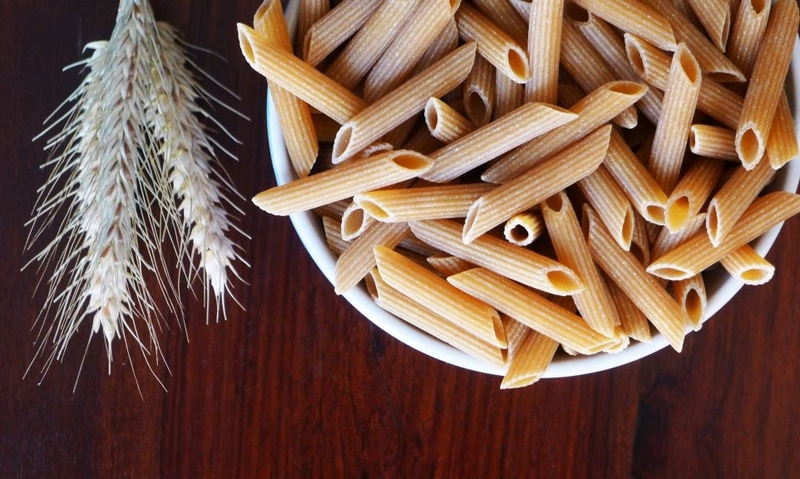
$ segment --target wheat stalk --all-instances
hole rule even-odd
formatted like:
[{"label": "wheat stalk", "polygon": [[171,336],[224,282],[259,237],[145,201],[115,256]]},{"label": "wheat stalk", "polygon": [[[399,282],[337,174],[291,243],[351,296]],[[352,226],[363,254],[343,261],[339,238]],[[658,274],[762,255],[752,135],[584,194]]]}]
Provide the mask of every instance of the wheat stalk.
[{"label": "wheat stalk", "polygon": [[196,115],[212,116],[197,105],[197,99],[207,97],[187,68],[190,62],[174,28],[156,22],[148,0],[121,0],[114,29],[108,41],[90,43],[91,57],[72,66],[82,66],[88,71],[81,84],[46,122],[45,134],[60,128],[46,143],[52,157],[43,165],[51,174],[41,189],[31,220],[26,250],[39,243],[53,227],[57,233],[30,261],[38,263],[48,291],[38,319],[37,357],[45,358],[41,373],[43,378],[55,360],[61,361],[71,340],[87,319],[91,319],[91,336],[102,331],[110,372],[113,341],[121,338],[130,357],[129,341],[138,347],[152,372],[151,358],[163,358],[156,333],[164,324],[155,298],[147,284],[157,285],[157,297],[183,322],[176,288],[163,249],[170,246],[178,252],[179,270],[189,277],[181,262],[194,251],[206,281],[206,307],[211,294],[217,299],[217,315],[230,288],[231,275],[238,278],[232,262],[243,261],[228,233],[235,229],[223,206],[232,205],[227,193],[234,190],[229,182],[215,180],[213,146],[219,145],[207,135]]}]

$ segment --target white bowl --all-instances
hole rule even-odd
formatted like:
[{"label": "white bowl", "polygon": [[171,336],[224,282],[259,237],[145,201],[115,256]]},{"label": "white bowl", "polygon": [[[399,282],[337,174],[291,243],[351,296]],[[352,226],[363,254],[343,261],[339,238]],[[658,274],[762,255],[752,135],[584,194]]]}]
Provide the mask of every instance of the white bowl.
[{"label": "white bowl", "polygon": [[[349,302],[366,318],[390,335],[407,345],[433,358],[467,369],[490,374],[503,375],[498,367],[486,364],[419,330],[402,320],[378,307],[362,284],[341,295]],[[669,344],[662,334],[655,334],[651,342],[643,343],[632,341],[631,345],[621,352],[613,354],[602,353],[589,356],[577,356],[557,355],[543,377],[551,378],[576,376],[606,370],[630,363],[657,352]],[[327,245],[321,223],[318,217],[309,211],[290,215],[293,225],[309,254],[329,281],[333,282],[336,257]],[[276,178],[278,184],[284,184],[296,178],[291,166],[271,95],[267,97],[267,129],[270,153]],[[720,267],[705,275],[708,303],[704,321],[721,309],[738,291],[744,284],[732,278]],[[800,41],[796,40],[791,66],[787,82],[790,105],[795,119],[800,111],[800,96],[796,90],[800,75]],[[770,189],[795,192],[800,180],[800,159],[789,163],[779,171]],[[781,224],[775,227],[754,242],[753,247],[760,255],[765,255],[773,244],[781,228]],[[296,20],[296,2],[291,2],[287,14],[287,21],[292,26]],[[796,132],[800,137],[800,128]]]}]

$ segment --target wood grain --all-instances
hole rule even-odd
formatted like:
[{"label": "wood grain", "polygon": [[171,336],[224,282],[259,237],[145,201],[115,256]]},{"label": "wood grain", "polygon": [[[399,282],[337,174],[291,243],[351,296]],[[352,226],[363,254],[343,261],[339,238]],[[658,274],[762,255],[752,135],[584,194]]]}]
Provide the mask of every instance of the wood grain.
[{"label": "wood grain", "polygon": [[666,349],[641,362],[585,377],[543,380],[527,390],[499,391],[499,378],[465,371],[430,359],[388,337],[336,296],[303,249],[288,220],[260,213],[248,199],[272,183],[264,124],[265,85],[239,55],[235,22],[250,22],[259,1],[152,1],[158,16],[182,29],[188,41],[220,52],[228,62],[198,52],[198,63],[243,97],[236,106],[252,119],[248,123],[221,111],[219,115],[244,144],[233,147],[241,161],[225,163],[245,200],[241,227],[254,238],[243,245],[252,268],[236,291],[246,310],[231,309],[228,321],[206,325],[202,304],[186,292],[187,328],[165,331],[162,338],[167,363],[157,367],[164,389],[137,363],[138,388],[122,349],[115,351],[117,361],[108,375],[101,341],[91,343],[75,392],[73,387],[84,349],[76,342],[63,363],[55,365],[40,386],[35,376],[22,377],[34,352],[32,325],[43,294],[34,292],[36,271],[22,270],[25,223],[46,174],[37,167],[45,159],[41,142],[30,142],[46,116],[76,85],[80,75],[60,68],[82,57],[84,43],[109,36],[116,10],[115,2],[33,0],[0,4],[0,153],[4,172],[0,176],[1,296],[0,369],[0,478],[241,478],[562,477],[648,478],[665,477],[793,477],[800,468],[800,428],[796,423],[800,390],[800,337],[797,275],[800,265],[795,238],[800,237],[800,221],[789,221],[768,259],[779,267],[771,284],[745,289],[699,332],[688,337],[682,355]]}]

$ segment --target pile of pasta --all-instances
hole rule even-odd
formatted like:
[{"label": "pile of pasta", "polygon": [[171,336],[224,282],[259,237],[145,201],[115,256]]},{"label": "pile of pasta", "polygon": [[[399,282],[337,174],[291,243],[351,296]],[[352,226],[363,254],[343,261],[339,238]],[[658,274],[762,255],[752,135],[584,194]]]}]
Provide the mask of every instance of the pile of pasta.
[{"label": "pile of pasta", "polygon": [[748,285],[769,281],[775,268],[748,244],[777,224],[800,212],[800,196],[785,191],[764,192],[778,169],[799,155],[794,123],[784,88],[798,27],[796,0],[555,0],[544,2],[507,0],[344,0],[331,7],[327,0],[301,0],[296,36],[291,38],[279,0],[266,0],[254,15],[253,27],[238,25],[241,51],[251,67],[267,79],[297,179],[259,193],[253,200],[263,210],[279,216],[313,209],[321,218],[330,248],[336,253],[335,289],[339,294],[363,283],[378,306],[449,344],[505,372],[501,388],[521,387],[539,380],[559,349],[572,356],[619,352],[633,341],[648,342],[657,331],[679,352],[687,332],[701,328],[707,302],[703,272],[720,266]]}]

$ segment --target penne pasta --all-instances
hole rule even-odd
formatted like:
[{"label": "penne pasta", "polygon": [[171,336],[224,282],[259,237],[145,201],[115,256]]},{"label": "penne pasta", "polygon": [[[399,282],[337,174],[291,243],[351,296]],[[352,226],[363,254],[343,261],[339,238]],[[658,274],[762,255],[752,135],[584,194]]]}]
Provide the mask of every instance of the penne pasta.
[{"label": "penne pasta", "polygon": [[606,285],[617,309],[620,320],[620,326],[623,332],[631,338],[644,343],[648,343],[652,340],[651,327],[647,318],[618,286],[604,275],[606,279]]},{"label": "penne pasta", "polygon": [[635,217],[634,210],[624,192],[605,167],[601,164],[595,171],[577,182],[578,187],[588,202],[598,214],[601,220],[617,242],[625,250],[629,250],[633,236]]},{"label": "penne pasta", "polygon": [[491,63],[496,68],[498,72],[507,76],[518,83],[524,83],[531,75],[531,66],[523,48],[518,44],[506,33],[477,10],[465,2],[460,6],[455,15],[459,33],[462,39],[468,42],[476,42],[478,46],[478,53]]},{"label": "penne pasta", "polygon": [[520,145],[576,118],[575,114],[557,107],[538,103],[526,103],[516,110],[499,119],[481,127],[462,137],[430,155],[435,164],[422,178],[428,181],[439,183],[448,182],[477,167]]},{"label": "penne pasta", "polygon": [[766,145],[777,107],[780,102],[787,73],[800,22],[800,11],[796,2],[792,0],[778,0],[773,7],[753,68],[748,89],[745,96],[741,114],[736,130],[736,149],[743,166],[751,170],[762,158],[766,150]]},{"label": "penne pasta", "polygon": [[502,30],[508,33],[514,40],[517,44],[527,46],[528,32],[527,15],[523,18],[509,0],[473,0],[472,3],[478,11],[488,18]]},{"label": "penne pasta", "polygon": [[500,225],[515,214],[520,213],[587,176],[598,168],[606,154],[612,126],[606,125],[587,136],[521,175],[484,195],[474,202],[470,208],[465,221],[463,233],[463,242],[469,243],[496,226]]},{"label": "penne pasta", "polygon": [[[308,105],[280,86],[272,84],[270,88],[270,93],[275,104],[275,108],[281,128],[285,133],[285,143],[294,171],[298,177],[307,176],[314,164],[319,150],[318,138]],[[276,0],[265,0],[254,14],[253,26],[255,31],[262,35],[265,41],[270,42],[287,52],[292,52],[292,44],[284,16],[281,3]]]},{"label": "penne pasta", "polygon": [[664,224],[664,212],[668,197],[625,142],[618,132],[612,131],[608,151],[603,165],[615,179],[639,214],[650,223],[657,224]]},{"label": "penne pasta", "polygon": [[561,191],[542,202],[541,209],[548,233],[559,261],[574,271],[581,279],[585,286],[582,291],[571,296],[582,318],[595,330],[604,336],[610,337],[614,336],[614,328],[620,322],[613,301],[593,260],[583,237],[579,221],[566,193]]},{"label": "penne pasta", "polygon": [[371,217],[383,222],[400,222],[450,218],[461,218],[465,217],[470,206],[475,200],[496,186],[488,184],[456,184],[454,185],[438,185],[399,189],[386,189],[376,190],[355,195],[354,200]]},{"label": "penne pasta", "polygon": [[533,0],[530,5],[530,9],[528,17],[528,35],[527,48],[530,67],[530,77],[525,86],[525,102],[538,102],[555,103],[557,98],[562,39],[564,0]]},{"label": "penne pasta", "polygon": [[718,50],[725,52],[731,28],[732,20],[730,5],[729,0],[685,0],[702,25],[709,38]]},{"label": "penne pasta", "polygon": [[749,78],[752,72],[759,45],[763,37],[769,17],[772,2],[764,0],[742,0],[732,27],[728,47],[726,53],[733,63]]},{"label": "penne pasta", "polygon": [[583,354],[591,354],[602,351],[613,344],[616,339],[606,337],[594,330],[580,317],[554,304],[533,291],[506,278],[483,268],[476,268],[448,277],[447,281],[464,292],[492,306],[499,311],[511,317],[543,335],[547,336],[573,350]]},{"label": "penne pasta", "polygon": [[583,221],[584,234],[590,251],[596,263],[606,274],[628,297],[636,305],[676,351],[681,352],[684,336],[685,317],[680,307],[655,278],[647,273],[644,268],[632,254],[621,249],[611,237],[590,208],[585,207]]},{"label": "penne pasta", "polygon": [[452,17],[451,7],[448,0],[421,0],[418,7],[413,11],[410,17],[393,39],[365,79],[363,97],[368,102],[373,103],[402,83],[430,45]]},{"label": "penne pasta", "polygon": [[396,34],[405,23],[417,4],[417,0],[384,0],[365,24],[347,44],[331,63],[325,71],[326,76],[348,89],[354,89],[374,65],[394,38]]},{"label": "penne pasta", "polygon": [[704,75],[718,82],[743,82],[747,79],[742,73],[711,41],[704,33],[700,31],[680,13],[672,0],[647,0],[661,14],[666,18],[672,27],[677,42],[686,44],[702,70]]},{"label": "penne pasta", "polygon": [[713,159],[699,157],[691,164],[674,189],[667,201],[665,211],[665,223],[670,232],[676,232],[683,228],[692,218],[696,217],[706,203],[709,196],[716,185],[723,172],[723,163]]},{"label": "penne pasta", "polygon": [[776,170],[784,166],[787,162],[797,158],[800,153],[794,120],[788,102],[787,94],[783,92],[776,108],[766,146],[766,155],[772,168]]},{"label": "penne pasta", "polygon": [[338,163],[351,157],[424,109],[429,98],[433,96],[441,96],[462,83],[472,69],[475,58],[475,44],[466,44],[370,105],[344,123],[337,134],[333,145],[333,162]]},{"label": "penne pasta", "polygon": [[305,37],[307,32],[311,27],[315,23],[327,13],[330,9],[330,0],[302,0],[300,4],[298,16],[297,37],[301,39]]},{"label": "penne pasta", "polygon": [[[474,265],[464,259],[449,255],[442,254],[442,255],[429,256],[427,259],[428,263],[434,269],[443,276],[445,277],[453,275],[475,267]],[[510,336],[508,339],[509,343],[512,342]]]},{"label": "penne pasta", "polygon": [[455,287],[429,270],[384,246],[376,246],[374,252],[380,276],[390,286],[413,299],[426,308],[439,315],[477,337],[495,346],[502,348],[508,347],[503,326],[498,313],[493,307]]},{"label": "penne pasta", "polygon": [[[744,98],[705,75],[702,80],[697,100],[697,109],[707,114],[729,128],[736,129],[741,112]],[[667,54],[633,36],[626,34],[625,38],[626,52],[631,65],[644,81],[662,91],[666,89],[670,58]]]},{"label": "penne pasta", "polygon": [[748,285],[761,285],[771,280],[774,274],[775,266],[761,256],[749,245],[745,245],[736,249],[720,260],[720,263],[731,276]]},{"label": "penne pasta", "polygon": [[410,228],[405,224],[392,224],[373,222],[364,233],[350,243],[337,259],[334,271],[334,284],[336,294],[343,294],[360,282],[376,265],[373,248],[379,245],[394,249],[408,233]]},{"label": "penne pasta", "polygon": [[526,212],[520,213],[513,216],[507,221],[504,227],[504,238],[510,243],[519,246],[527,246],[533,243],[537,239],[542,236],[545,231],[545,226],[544,221],[539,212],[531,210]]},{"label": "penne pasta", "polygon": [[367,277],[367,288],[374,301],[382,308],[427,333],[447,343],[471,356],[502,369],[505,368],[506,357],[504,350],[475,336],[464,329],[426,308],[408,296],[389,286],[381,277],[377,270],[372,270]]},{"label": "penne pasta", "polygon": [[707,304],[708,303],[704,280],[700,273],[689,278],[672,282],[672,292],[673,296],[680,306],[687,320],[687,325],[691,327],[694,331],[700,330],[706,314]]},{"label": "penne pasta", "polygon": [[733,174],[714,195],[707,208],[706,227],[709,239],[714,246],[719,245],[723,239],[734,227],[742,215],[761,191],[774,177],[774,172],[768,162],[764,162],[751,171],[740,165]]},{"label": "penne pasta", "polygon": [[358,203],[351,201],[347,208],[343,212],[341,220],[341,235],[344,240],[351,241],[362,234],[374,220],[374,218],[365,213],[364,209]]},{"label": "penne pasta", "polygon": [[481,179],[487,182],[503,184],[518,176],[538,163],[588,134],[609,121],[626,108],[635,103],[647,91],[643,84],[628,82],[612,82],[596,89],[570,108],[571,113],[578,115],[574,120],[559,128],[555,128],[535,141],[529,142],[501,158],[481,175]]},{"label": "penne pasta", "polygon": [[[640,82],[641,78],[631,66],[627,58],[624,40],[613,27],[596,15],[582,9],[572,2],[565,11],[565,15],[569,14],[568,20],[574,23],[592,45],[598,53],[608,64],[618,80]],[[654,125],[658,123],[658,119],[660,115],[663,93],[653,89],[648,89],[638,101],[636,105],[639,109]]]},{"label": "penne pasta", "polygon": [[381,0],[343,0],[310,26],[303,37],[302,51],[304,60],[313,66],[317,66],[337,48],[358,31],[364,25],[381,3]]},{"label": "penne pasta", "polygon": [[676,38],[669,21],[659,12],[649,5],[637,0],[574,0],[574,2],[586,10],[597,15],[623,31],[636,35],[664,50],[674,51],[677,46]]},{"label": "penne pasta", "polygon": [[699,65],[685,44],[680,43],[673,56],[664,97],[660,119],[657,125],[647,167],[656,181],[666,193],[670,193],[679,179],[690,128],[695,111],[702,76]]},{"label": "penne pasta", "polygon": [[495,69],[492,64],[479,55],[475,58],[475,62],[473,67],[463,84],[463,107],[467,117],[471,120],[471,123],[479,127],[485,125],[492,119],[496,96]]},{"label": "penne pasta", "polygon": [[316,109],[340,123],[344,123],[356,114],[368,106],[366,102],[292,54],[272,44],[250,27],[238,23],[239,40],[242,53],[252,68],[274,83],[290,92]]},{"label": "penne pasta", "polygon": [[495,106],[493,110],[493,116],[495,120],[509,113],[519,107],[524,103],[525,86],[517,83],[504,75],[495,75]]},{"label": "penne pasta", "polygon": [[334,218],[327,216],[323,216],[322,219],[323,229],[327,243],[330,249],[338,256],[347,249],[349,242],[343,239],[341,233],[341,223]]},{"label": "penne pasta", "polygon": [[[572,22],[564,22],[562,29],[561,65],[576,81],[584,91],[589,92],[609,83],[617,80],[617,76],[593,46]],[[638,117],[635,108],[631,105],[624,109],[614,118],[614,122],[624,128],[629,129],[635,127],[638,122]]]},{"label": "penne pasta", "polygon": [[560,344],[549,337],[523,326],[525,330],[524,336],[514,348],[509,348],[508,368],[500,385],[500,389],[510,389],[523,387],[534,383],[540,379],[547,369]]},{"label": "penne pasta", "polygon": [[678,280],[687,278],[699,273],[720,260],[736,249],[748,243],[779,223],[800,212],[800,196],[785,192],[775,192],[756,199],[741,217],[732,230],[716,246],[712,244],[707,235],[698,234],[680,246],[650,264],[646,271],[652,274],[668,280]]},{"label": "penne pasta", "polygon": [[[279,186],[263,191],[253,198],[253,202],[262,209],[274,215],[287,215],[295,212],[307,210],[353,196],[358,193],[395,184],[408,179],[417,177],[431,166],[431,160],[425,156],[410,150],[397,150],[382,153],[366,158],[350,162],[333,169],[316,174]],[[359,182],[352,182],[351,178],[359,178]],[[313,195],[307,193],[313,191]]]},{"label": "penne pasta", "polygon": [[706,215],[705,213],[701,213],[696,216],[689,219],[681,230],[673,233],[666,227],[661,229],[651,243],[650,252],[651,261],[659,258],[681,245],[694,236],[704,228]]},{"label": "penne pasta", "polygon": [[472,122],[440,99],[432,97],[427,101],[424,111],[424,116],[427,128],[433,137],[446,144],[452,142],[473,131],[475,127]]},{"label": "penne pasta", "polygon": [[461,242],[461,225],[451,220],[434,220],[430,221],[413,222],[409,224],[414,235],[421,240],[437,249],[465,260],[535,289],[561,296],[573,294],[582,290],[584,286],[581,280],[571,269],[556,261],[528,249],[512,245],[499,238],[486,235],[468,244]]},{"label": "penne pasta", "polygon": [[735,147],[735,132],[729,128],[715,125],[697,124],[693,124],[690,129],[688,142],[690,150],[696,155],[711,158],[730,161],[738,161],[738,156]]}]

